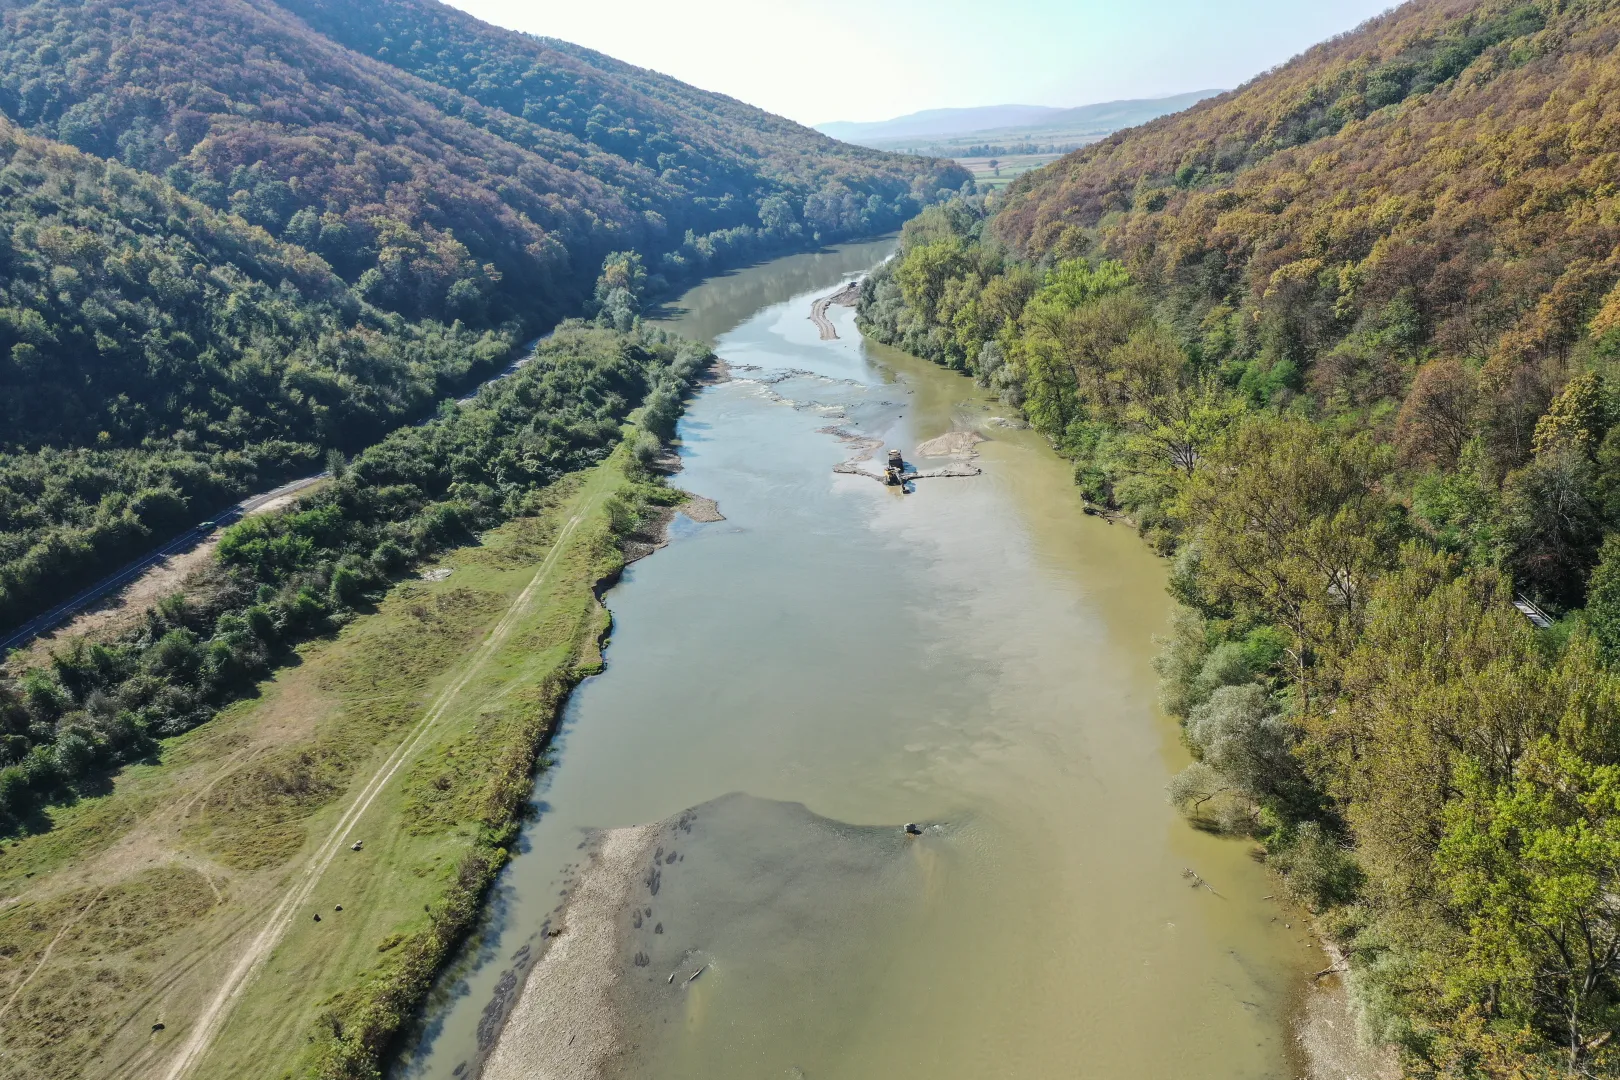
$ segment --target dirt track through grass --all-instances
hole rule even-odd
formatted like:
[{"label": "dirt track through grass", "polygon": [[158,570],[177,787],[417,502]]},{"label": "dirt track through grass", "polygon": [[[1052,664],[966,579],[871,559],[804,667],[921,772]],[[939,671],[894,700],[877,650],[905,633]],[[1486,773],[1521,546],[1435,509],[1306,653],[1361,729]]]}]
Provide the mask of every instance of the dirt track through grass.
[{"label": "dirt track through grass", "polygon": [[80,923],[102,898],[104,892],[99,892],[72,918],[65,922],[57,934],[46,947],[37,963],[25,978],[21,980],[3,1006],[0,1006],[0,1020],[9,1011],[23,991],[46,965],[56,947],[71,930]]},{"label": "dirt track through grass", "polygon": [[[548,488],[529,513],[442,557],[447,577],[401,581],[368,613],[301,649],[250,697],[163,746],[159,759],[127,767],[109,791],[52,812],[51,828],[0,847],[0,1080],[111,1080],[123,1077],[309,1077],[329,1070],[342,1033],[377,1016],[372,1001],[400,1002],[401,978],[418,978],[478,898],[467,894],[469,867],[500,865],[504,831],[530,790],[533,762],[571,685],[601,665],[599,645],[609,623],[594,586],[623,564],[607,503],[628,493],[621,461],[612,460]],[[351,857],[345,847],[359,837],[366,847]]]},{"label": "dirt track through grass", "polygon": [[366,783],[281,898],[242,956],[237,960],[166,1072],[166,1080],[179,1080],[189,1074],[205,1054],[233,1009],[314,891],[326,869],[348,841],[363,815],[399,770],[427,743],[428,737],[491,658],[504,645],[530,605],[536,591],[554,569],[567,542],[604,496],[600,489],[586,489],[577,508],[558,531],[545,558],[496,626],[487,634],[458,677],[439,693],[428,710]]}]

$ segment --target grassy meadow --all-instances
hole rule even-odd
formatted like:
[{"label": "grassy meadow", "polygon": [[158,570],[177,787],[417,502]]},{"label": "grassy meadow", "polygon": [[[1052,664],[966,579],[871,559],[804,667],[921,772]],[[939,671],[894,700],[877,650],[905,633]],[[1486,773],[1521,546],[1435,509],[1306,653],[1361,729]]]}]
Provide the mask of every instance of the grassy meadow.
[{"label": "grassy meadow", "polygon": [[442,557],[443,580],[406,580],[334,636],[300,647],[296,660],[214,721],[165,743],[159,760],[125,768],[105,793],[53,811],[53,829],[7,843],[0,857],[0,1077],[54,1078],[166,1074],[236,963],[284,905],[285,929],[219,1025],[191,1075],[202,1077],[362,1076],[473,918],[484,887],[501,865],[530,787],[534,759],[570,686],[600,666],[599,643],[610,623],[592,588],[623,565],[613,521],[635,497],[623,448],[605,463],[552,485],[542,512],[515,520]]}]

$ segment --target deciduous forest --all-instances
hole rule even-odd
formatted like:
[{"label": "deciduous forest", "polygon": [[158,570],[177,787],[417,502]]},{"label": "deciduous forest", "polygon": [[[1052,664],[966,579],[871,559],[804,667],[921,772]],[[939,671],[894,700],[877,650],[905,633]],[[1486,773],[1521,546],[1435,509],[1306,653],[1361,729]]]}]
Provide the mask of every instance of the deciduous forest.
[{"label": "deciduous forest", "polygon": [[[849,147],[762,111],[572,46],[495,29],[438,4],[60,3],[0,3],[0,412],[0,626],[14,625],[234,498],[319,469],[329,451],[355,452],[511,357],[516,345],[568,315],[593,314],[605,299],[592,293],[608,255],[635,251],[646,295],[769,254],[889,229],[971,180],[957,165]],[[611,298],[624,326],[627,295]]]},{"label": "deciduous forest", "polygon": [[979,378],[1074,461],[1076,481],[1098,509],[1128,518],[1168,558],[1181,614],[1161,657],[1165,708],[1180,718],[1195,762],[1171,784],[1170,798],[1208,826],[1253,836],[1349,957],[1353,994],[1369,1030],[1400,1047],[1409,1075],[1437,1077],[1607,1075],[1620,1064],[1613,1041],[1620,1014],[1620,280],[1620,7],[1610,3],[1417,0],[1224,96],[1090,147],[1016,181],[1005,195],[930,208],[906,227],[900,257],[864,283],[860,318],[871,335]]}]

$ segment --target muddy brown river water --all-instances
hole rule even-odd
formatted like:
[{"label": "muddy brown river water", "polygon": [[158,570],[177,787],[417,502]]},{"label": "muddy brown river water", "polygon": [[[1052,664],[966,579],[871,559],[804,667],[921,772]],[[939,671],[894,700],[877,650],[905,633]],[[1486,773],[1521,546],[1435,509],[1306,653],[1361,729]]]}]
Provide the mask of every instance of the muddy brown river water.
[{"label": "muddy brown river water", "polygon": [[[1155,708],[1154,636],[1167,630],[1166,568],[1128,528],[1085,516],[1068,467],[1032,433],[990,423],[1007,410],[965,378],[861,340],[850,308],[830,309],[838,340],[820,340],[810,304],[881,260],[894,246],[889,240],[780,260],[692,289],[666,325],[712,343],[736,377],[698,393],[681,425],[682,487],[717,500],[724,522],[677,521],[669,547],[634,565],[606,598],[616,620],[605,673],[578,689],[534,796],[536,809],[474,949],[441,985],[423,1031],[396,1073],[440,1080],[473,1073],[519,983],[513,961],[536,955],[587,830],[654,822],[721,800],[648,919],[669,928],[630,947],[650,960],[622,974],[663,995],[665,969],[689,953],[712,965],[678,997],[652,997],[628,1022],[613,1074],[636,1078],[1286,1078],[1299,1074],[1289,1025],[1307,972],[1324,964],[1295,914],[1264,898],[1274,888],[1246,845],[1190,829],[1165,802],[1163,785],[1185,761],[1174,725]],[[899,448],[920,468],[914,448],[949,431],[979,431],[978,476],[923,479],[911,495],[833,469],[858,447],[827,428]],[[914,842],[898,838],[904,821],[936,826]],[[533,1076],[553,1075],[554,1062],[534,1061]],[[1189,887],[1188,867],[1213,887]]]}]

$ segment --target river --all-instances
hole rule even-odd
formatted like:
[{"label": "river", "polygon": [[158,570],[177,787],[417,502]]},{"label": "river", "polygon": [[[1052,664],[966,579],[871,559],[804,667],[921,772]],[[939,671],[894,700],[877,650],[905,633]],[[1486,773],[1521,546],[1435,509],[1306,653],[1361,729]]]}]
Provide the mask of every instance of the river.
[{"label": "river", "polygon": [[[499,885],[483,936],[437,992],[426,1027],[397,1074],[449,1080],[477,1059],[479,1022],[519,949],[536,946],[587,829],[650,823],[733,792],[803,806],[819,820],[877,827],[846,835],[893,838],[904,821],[935,824],[887,878],[829,850],[801,852],[787,817],[743,813],[732,832],[767,850],[777,829],[783,886],[754,895],[755,881],[713,882],[710,896],[748,895],[747,919],[701,919],[710,970],[671,1017],[650,1024],[615,1067],[625,1076],[656,1078],[1292,1077],[1300,1073],[1289,1025],[1305,972],[1323,963],[1297,916],[1266,897],[1274,887],[1246,844],[1193,830],[1164,801],[1164,783],[1186,761],[1174,725],[1155,708],[1154,637],[1168,629],[1165,567],[1128,528],[1084,515],[1067,466],[1034,434],[989,423],[1008,410],[965,378],[860,339],[850,308],[831,309],[840,339],[822,342],[808,317],[811,302],[887,256],[892,240],[782,259],[701,285],[679,300],[668,327],[711,343],[736,377],[698,392],[680,426],[681,487],[716,500],[726,520],[702,525],[678,518],[668,547],[633,565],[605,598],[616,619],[605,671],[575,692],[534,795],[536,814]],[[833,469],[853,452],[834,427],[905,450],[954,429],[981,431],[980,477],[922,479],[912,495]]]}]

